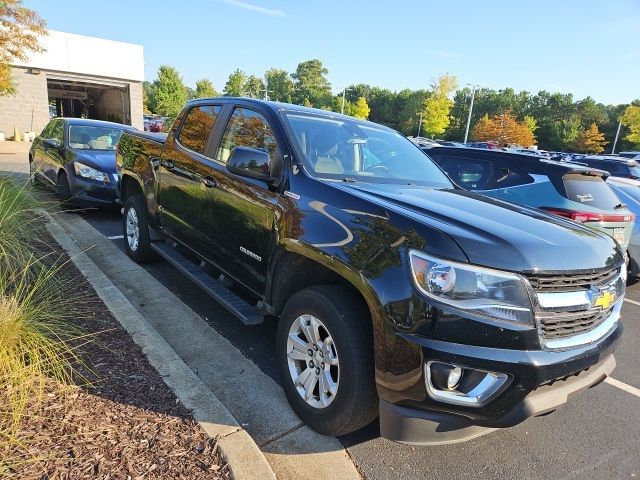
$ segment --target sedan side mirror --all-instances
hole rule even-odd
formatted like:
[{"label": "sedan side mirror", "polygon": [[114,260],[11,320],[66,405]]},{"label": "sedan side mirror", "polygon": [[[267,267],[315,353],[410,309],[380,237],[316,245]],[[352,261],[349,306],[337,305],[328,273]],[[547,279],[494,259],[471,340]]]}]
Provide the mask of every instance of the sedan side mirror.
[{"label": "sedan side mirror", "polygon": [[42,140],[44,148],[58,149],[61,147],[60,142],[56,139],[44,139]]},{"label": "sedan side mirror", "polygon": [[272,178],[272,163],[269,154],[262,150],[246,147],[239,146],[232,149],[226,165],[228,171],[236,175],[263,181],[270,184],[276,183],[277,179]]}]

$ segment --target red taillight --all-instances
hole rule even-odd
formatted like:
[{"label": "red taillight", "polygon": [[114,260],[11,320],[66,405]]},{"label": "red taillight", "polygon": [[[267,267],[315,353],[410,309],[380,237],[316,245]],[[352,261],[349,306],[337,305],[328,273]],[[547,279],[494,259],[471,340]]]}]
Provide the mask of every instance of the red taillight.
[{"label": "red taillight", "polygon": [[541,209],[553,214],[567,218],[579,223],[596,222],[633,222],[635,219],[635,215],[631,213],[627,214],[602,214],[590,212],[584,212],[566,209],[562,209],[550,207],[541,207]]}]

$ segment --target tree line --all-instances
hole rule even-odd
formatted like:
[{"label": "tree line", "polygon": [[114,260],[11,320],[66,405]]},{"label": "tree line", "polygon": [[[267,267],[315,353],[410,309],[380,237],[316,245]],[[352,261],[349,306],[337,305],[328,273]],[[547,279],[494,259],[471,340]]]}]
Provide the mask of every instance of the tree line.
[{"label": "tree line", "polygon": [[[329,71],[318,58],[299,63],[294,73],[272,67],[260,77],[237,69],[230,74],[222,90],[223,95],[270,99],[275,101],[298,104],[338,112],[389,126],[408,136],[418,135],[457,141],[464,139],[472,92],[468,87],[458,88],[457,78],[448,74],[441,76],[425,89],[396,91],[362,83],[348,86],[344,91],[334,95],[327,77]],[[640,148],[640,98],[629,105],[604,105],[589,97],[575,101],[573,95],[542,90],[535,94],[527,91],[516,92],[513,88],[498,89],[480,88],[475,91],[470,134],[470,140],[493,141],[504,145],[515,144],[527,147],[533,145],[545,150],[599,153],[611,149],[620,120],[622,126],[616,150]],[[199,79],[193,89],[185,85],[178,71],[172,67],[164,65],[159,68],[155,82],[143,82],[145,111],[174,118],[188,99],[213,97],[219,94],[209,79]]]}]

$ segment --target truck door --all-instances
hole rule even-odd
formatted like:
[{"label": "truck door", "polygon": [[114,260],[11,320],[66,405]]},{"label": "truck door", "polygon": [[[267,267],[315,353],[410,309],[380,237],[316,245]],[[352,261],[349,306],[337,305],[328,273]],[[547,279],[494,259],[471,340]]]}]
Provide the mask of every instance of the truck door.
[{"label": "truck door", "polygon": [[213,210],[208,197],[202,193],[208,174],[202,164],[208,160],[205,154],[216,119],[222,108],[222,105],[195,105],[187,112],[178,130],[169,136],[160,161],[159,174],[158,200],[161,207],[160,221],[165,232],[180,241],[199,251],[206,248],[206,238],[199,229],[199,225],[210,216]]},{"label": "truck door", "polygon": [[274,131],[265,116],[258,111],[243,107],[236,106],[230,114],[224,130],[216,135],[216,143],[213,153],[214,160],[209,176],[214,179],[215,185],[207,189],[206,196],[209,205],[214,204],[215,213],[208,216],[199,218],[199,228],[207,237],[207,242],[210,246],[211,260],[240,282],[258,294],[264,294],[268,264],[275,240],[274,227],[278,194],[270,189],[266,183],[233,175],[226,169],[225,165],[233,148],[237,146],[243,146],[265,150],[272,156],[282,155]]}]

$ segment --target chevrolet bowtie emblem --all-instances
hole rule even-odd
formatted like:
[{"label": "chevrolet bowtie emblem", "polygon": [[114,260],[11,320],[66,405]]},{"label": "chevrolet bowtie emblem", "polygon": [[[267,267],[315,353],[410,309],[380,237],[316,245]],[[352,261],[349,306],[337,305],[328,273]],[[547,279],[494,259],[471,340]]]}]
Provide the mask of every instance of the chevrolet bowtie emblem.
[{"label": "chevrolet bowtie emblem", "polygon": [[613,302],[616,296],[608,290],[604,291],[594,299],[594,307],[601,307],[602,309],[606,309],[610,307]]}]

